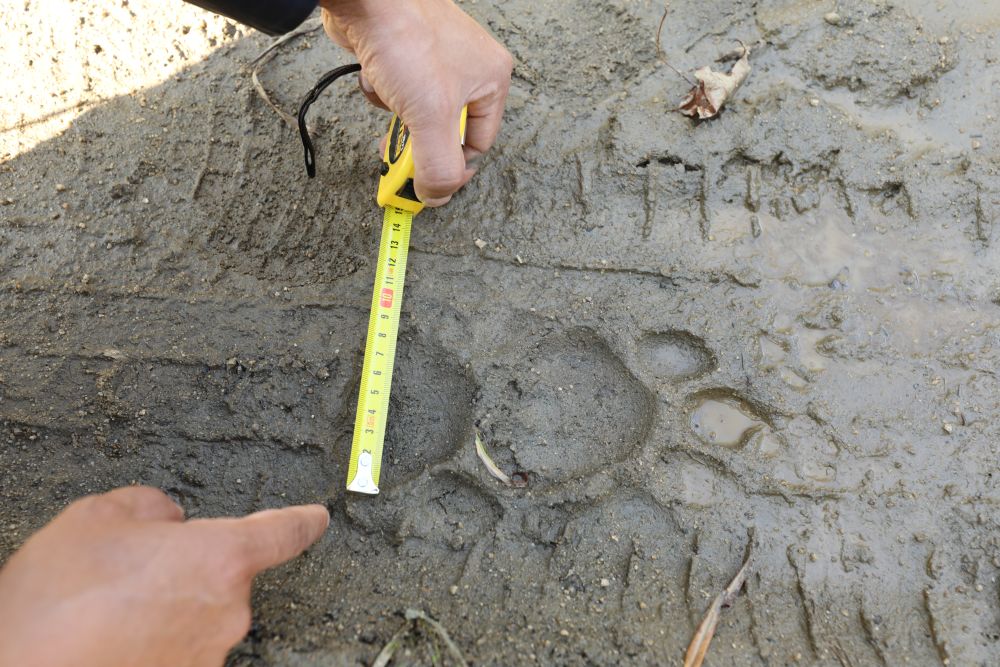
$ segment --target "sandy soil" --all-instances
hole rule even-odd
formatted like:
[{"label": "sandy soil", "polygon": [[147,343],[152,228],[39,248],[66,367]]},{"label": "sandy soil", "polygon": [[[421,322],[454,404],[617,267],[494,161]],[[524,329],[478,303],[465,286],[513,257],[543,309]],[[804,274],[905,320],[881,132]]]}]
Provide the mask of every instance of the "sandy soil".
[{"label": "sandy soil", "polygon": [[[663,48],[674,65],[690,72],[744,42],[755,45],[752,76],[720,119],[697,124],[671,111],[688,86],[657,59],[653,38],[663,7],[657,2],[468,1],[464,6],[509,46],[518,61],[507,122],[480,175],[445,209],[420,215],[414,232],[382,490],[378,498],[347,497],[343,489],[380,217],[374,203],[377,139],[388,120],[345,83],[315,106],[320,178],[306,180],[297,135],[254,93],[246,65],[270,40],[175,1],[6,3],[0,109],[0,556],[6,556],[71,499],[134,481],[162,487],[194,517],[238,513],[292,502],[325,501],[333,511],[333,529],[308,555],[260,580],[254,629],[230,659],[233,665],[367,665],[415,606],[441,620],[474,664],[677,665],[696,623],[753,544],[752,574],[710,648],[710,665],[992,665],[1000,662],[1000,378],[1000,95],[1000,9],[995,0],[868,2],[674,0]],[[261,73],[264,85],[287,111],[323,71],[347,59],[317,33],[289,44]],[[475,457],[476,428],[502,468],[529,472],[527,489],[500,487]],[[417,634],[399,664],[429,664],[433,642]]]}]

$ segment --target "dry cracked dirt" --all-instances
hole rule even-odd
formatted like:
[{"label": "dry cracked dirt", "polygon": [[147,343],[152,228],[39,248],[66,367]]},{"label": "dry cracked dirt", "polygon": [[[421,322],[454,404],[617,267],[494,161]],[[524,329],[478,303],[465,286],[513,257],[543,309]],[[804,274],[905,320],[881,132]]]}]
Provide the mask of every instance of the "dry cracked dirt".
[{"label": "dry cracked dirt", "polygon": [[[414,230],[380,497],[347,496],[344,485],[380,217],[374,203],[377,139],[388,121],[348,83],[337,84],[313,109],[320,177],[306,179],[297,134],[257,96],[246,65],[270,39],[180,3],[9,1],[0,17],[7,40],[0,62],[12,81],[0,93],[0,552],[4,558],[74,497],[134,482],[162,487],[194,517],[233,514],[295,502],[325,502],[334,514],[331,530],[307,555],[258,580],[252,634],[231,654],[230,665],[368,665],[414,606],[441,620],[474,665],[678,665],[693,630],[752,542],[751,576],[709,651],[708,665],[995,665],[1000,663],[1000,172],[1000,4],[995,0],[864,2],[857,0],[674,0],[664,29],[663,52],[675,67],[688,72],[745,43],[754,45],[752,75],[718,119],[697,124],[673,111],[688,85],[657,58],[654,39],[661,2],[481,0],[462,5],[511,49],[517,63],[504,131],[473,182],[445,208],[420,214]],[[315,32],[287,44],[259,76],[276,103],[289,112],[321,73],[349,58]],[[475,456],[476,430],[501,469],[528,473],[526,489],[500,486]],[[397,664],[430,664],[433,640],[412,636]]]}]

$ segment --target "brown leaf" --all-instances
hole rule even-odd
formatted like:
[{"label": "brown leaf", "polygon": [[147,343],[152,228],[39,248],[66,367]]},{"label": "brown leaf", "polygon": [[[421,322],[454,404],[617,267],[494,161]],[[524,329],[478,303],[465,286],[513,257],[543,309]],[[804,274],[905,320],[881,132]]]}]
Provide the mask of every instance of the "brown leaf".
[{"label": "brown leaf", "polygon": [[751,68],[748,57],[750,52],[749,48],[744,47],[742,56],[737,60],[729,73],[716,72],[708,66],[702,67],[693,74],[698,81],[678,107],[684,115],[700,119],[707,119],[716,116],[729,98],[749,75]]},{"label": "brown leaf", "polygon": [[722,610],[731,607],[744,584],[748,571],[748,567],[750,560],[750,549],[748,545],[744,561],[741,567],[729,585],[717,595],[697,629],[690,643],[685,656],[684,667],[700,667],[706,654],[720,619]]}]

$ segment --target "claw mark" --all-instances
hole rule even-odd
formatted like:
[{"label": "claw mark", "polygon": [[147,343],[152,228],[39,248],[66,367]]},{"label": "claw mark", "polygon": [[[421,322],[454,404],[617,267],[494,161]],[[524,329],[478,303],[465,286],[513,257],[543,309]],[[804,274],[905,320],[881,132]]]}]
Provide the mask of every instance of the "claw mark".
[{"label": "claw mark", "polygon": [[745,583],[744,594],[748,607],[749,629],[750,637],[759,658],[761,662],[767,664],[767,659],[763,651],[761,640],[758,630],[753,599],[751,592],[751,581],[759,582],[760,577],[759,573],[755,573],[753,577],[749,577]]},{"label": "claw mark", "polygon": [[787,558],[795,574],[796,580],[796,591],[802,603],[804,624],[810,646],[815,658],[821,654],[820,645],[815,632],[814,619],[814,603],[810,600],[803,583],[802,574],[795,560],[793,553],[794,545],[788,545],[786,552]]},{"label": "claw mark", "polygon": [[925,588],[923,593],[924,603],[929,631],[931,639],[938,652],[939,658],[944,666],[950,663],[949,653],[945,641],[939,637],[936,618],[932,608],[929,588]]},{"label": "claw mark", "polygon": [[888,667],[888,663],[881,643],[878,639],[875,632],[876,628],[872,620],[862,607],[859,611],[859,616],[862,628],[863,628],[868,642],[875,652],[880,662],[883,667]]}]

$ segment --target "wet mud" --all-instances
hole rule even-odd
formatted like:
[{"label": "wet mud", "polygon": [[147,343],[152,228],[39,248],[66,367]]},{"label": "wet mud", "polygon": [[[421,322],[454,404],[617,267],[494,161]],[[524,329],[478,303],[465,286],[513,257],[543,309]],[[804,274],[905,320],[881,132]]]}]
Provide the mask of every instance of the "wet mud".
[{"label": "wet mud", "polygon": [[[380,497],[347,496],[344,487],[380,217],[375,208],[376,142],[388,120],[346,83],[313,107],[319,178],[306,180],[297,135],[255,94],[246,65],[269,40],[188,7],[166,18],[149,3],[75,5],[81,19],[60,25],[34,4],[0,18],[17,43],[4,57],[36,83],[0,91],[0,555],[5,556],[74,497],[134,482],[163,487],[193,516],[232,514],[295,502],[325,502],[334,514],[331,530],[307,555],[257,582],[255,625],[231,665],[368,665],[414,606],[441,620],[474,665],[678,665],[701,614],[738,569],[748,540],[754,555],[745,592],[725,614],[709,653],[709,665],[988,665],[1000,662],[1000,493],[997,458],[1000,445],[1000,15],[992,2],[672,1],[662,48],[673,65],[688,72],[745,43],[754,44],[753,73],[717,120],[696,123],[672,111],[688,85],[657,59],[654,37],[663,5],[650,2],[465,2],[463,6],[512,49],[517,67],[505,127],[475,180],[444,208],[420,214],[413,235]],[[315,33],[289,44],[262,72],[261,83],[289,111],[320,73],[348,58]],[[501,486],[475,456],[476,430],[499,467],[528,476],[524,489]],[[399,664],[425,662],[419,640]]]}]

